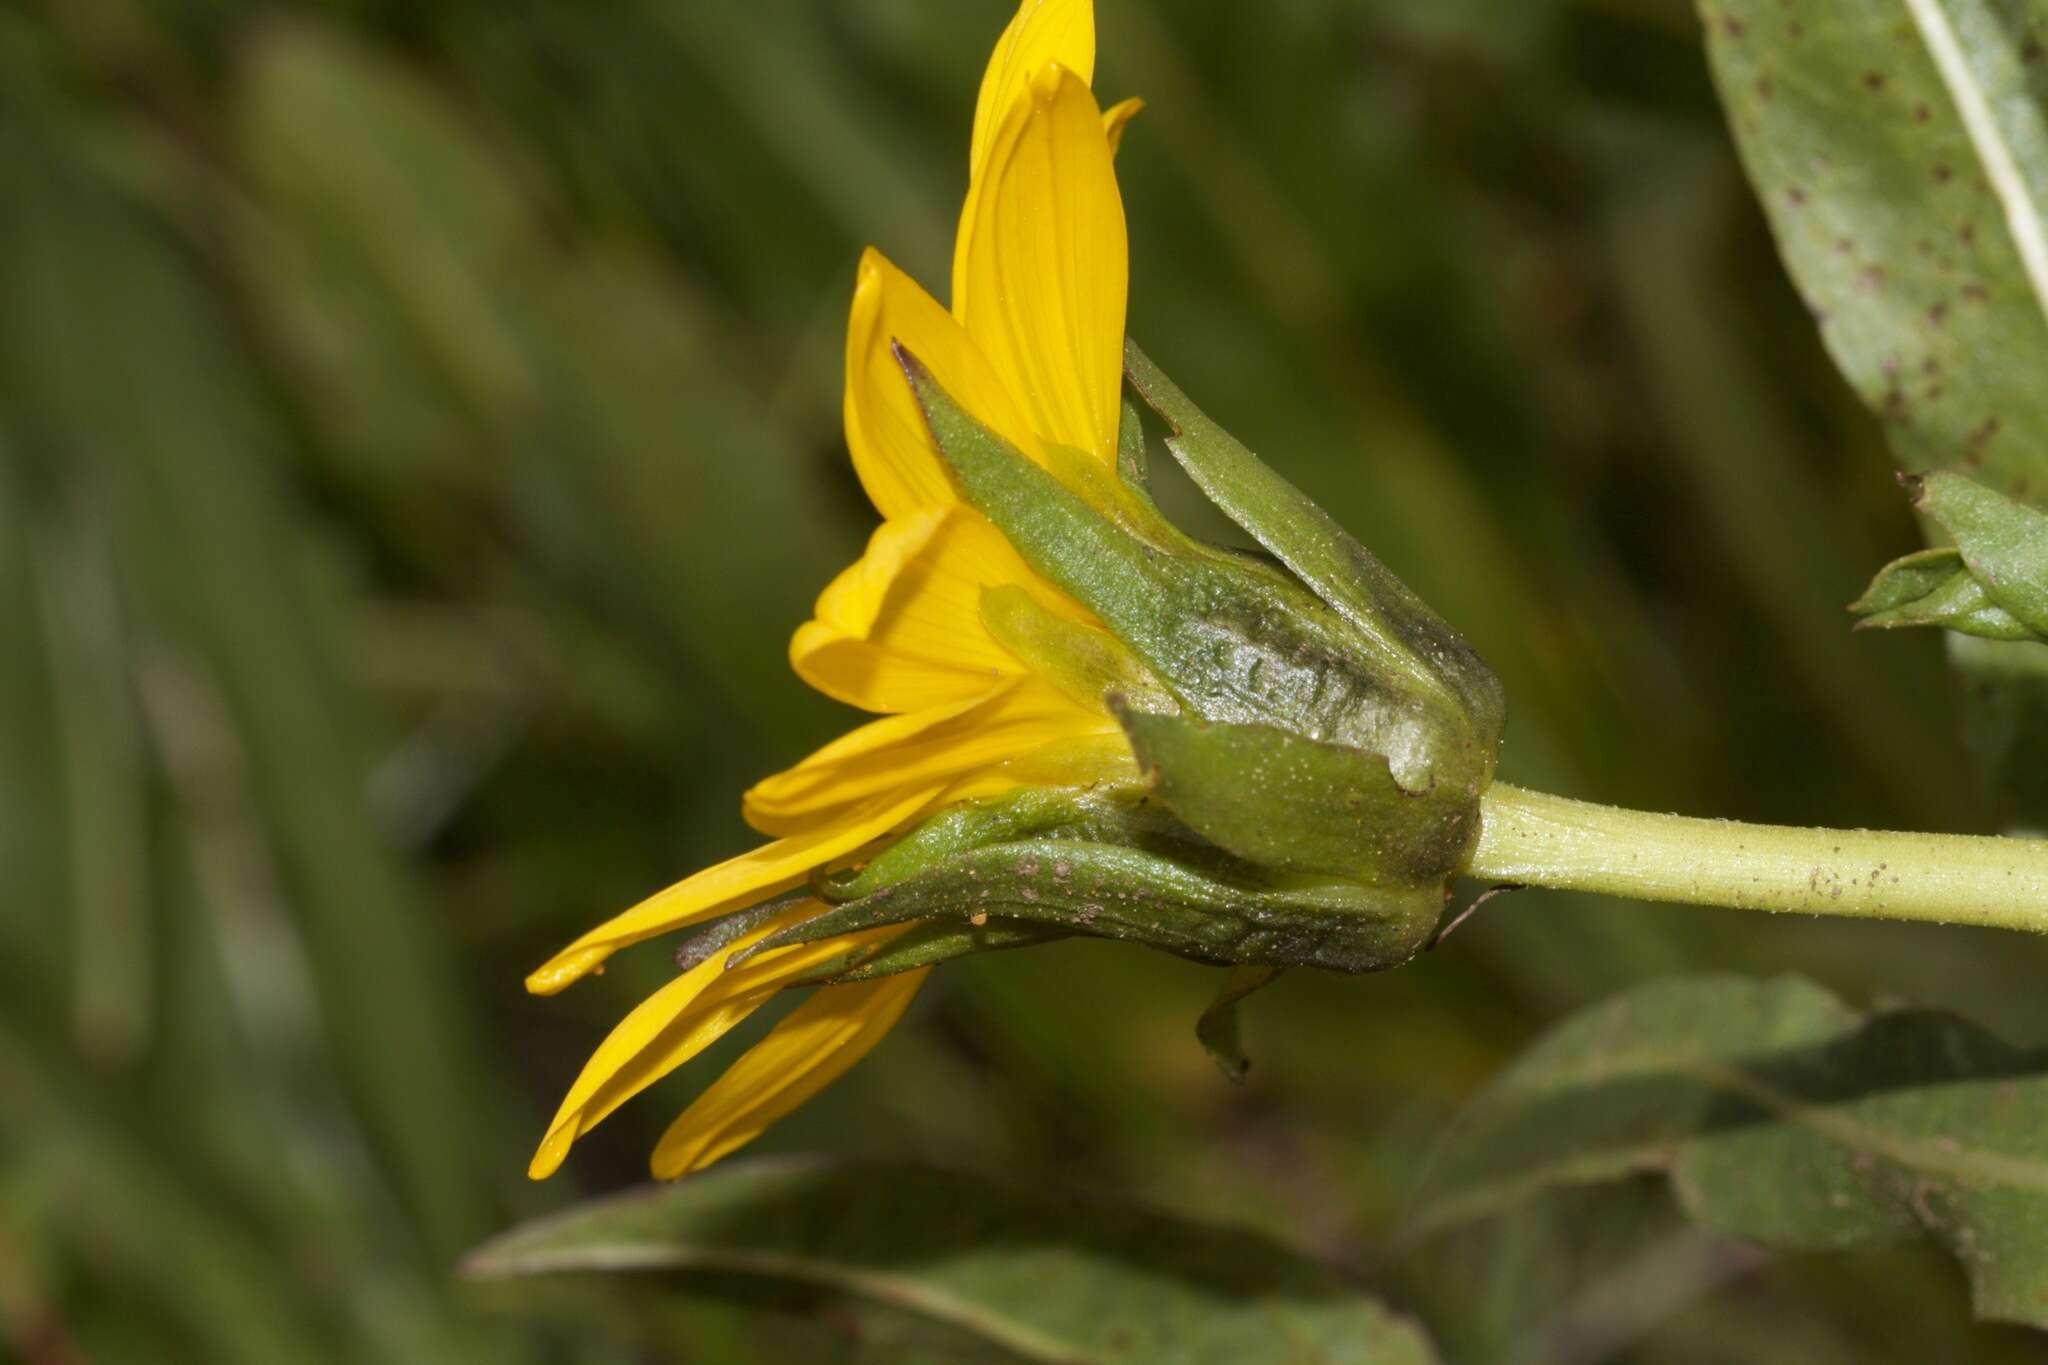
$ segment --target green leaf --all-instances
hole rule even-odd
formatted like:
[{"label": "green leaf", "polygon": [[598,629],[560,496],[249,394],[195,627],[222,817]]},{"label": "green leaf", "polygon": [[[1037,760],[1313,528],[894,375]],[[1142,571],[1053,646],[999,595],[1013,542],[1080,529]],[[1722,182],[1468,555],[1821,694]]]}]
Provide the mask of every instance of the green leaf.
[{"label": "green leaf", "polygon": [[2048,637],[2048,515],[2004,496],[1958,474],[1937,472],[1914,482],[1914,505],[1954,538],[1963,561],[1992,604],[2010,614],[2039,638]]},{"label": "green leaf", "polygon": [[1866,626],[1938,625],[1990,640],[2048,642],[2048,516],[1952,472],[1938,472],[1911,482],[1916,507],[1957,543],[1954,548],[1936,549],[1904,557],[1883,569],[1864,598],[1852,606]]},{"label": "green leaf", "polygon": [[[1747,170],[1768,215],[1784,259],[1842,373],[1882,421],[1900,466],[1908,471],[1961,470],[1995,494],[2048,508],[2048,102],[2040,57],[2048,34],[2048,8],[2038,0],[1907,0],[1895,6],[1833,0],[1787,7],[1778,0],[1700,0],[1714,74]],[[2048,713],[2048,686],[1997,660],[2003,651],[2028,647],[2009,642],[1961,656],[1973,702],[2005,712]],[[1983,622],[1957,587],[1958,598],[1929,603],[1924,613],[1940,624]],[[2002,782],[2036,820],[2048,814]],[[1994,772],[2018,769],[2001,753],[1990,757]]]},{"label": "green leaf", "polygon": [[1668,1172],[1683,1207],[1705,1227],[1783,1251],[1842,1250],[1927,1235],[1957,1256],[1970,1278],[1979,1315],[2048,1327],[2048,1056],[2010,1047],[1955,1016],[1920,1010],[1862,1014],[1807,981],[1707,977],[1655,983],[1588,1010],[1556,1028],[1478,1096],[1445,1143],[1419,1196],[1417,1227],[1433,1234],[1508,1209],[1545,1189],[1624,1179],[1648,1171]]},{"label": "green leaf", "polygon": [[[1842,373],[1879,418],[1903,470],[1957,469],[2006,497],[2048,506],[2048,125],[2048,84],[2040,75],[2048,22],[2038,0],[1909,0],[1892,7],[1837,0],[1790,9],[1775,0],[1700,0],[1714,73],[1743,158],[1793,277]],[[2029,649],[2008,639],[2005,619],[1972,607],[1972,589],[1953,584],[1949,596],[1920,608],[1927,621],[2002,641],[1953,655],[1965,683],[1966,720],[1987,773],[2018,821],[2048,822],[2048,807],[2018,754],[2047,745],[2048,681],[2004,653]],[[2006,733],[2011,747],[1985,750],[1986,733]],[[1907,614],[1878,624],[1922,624]]]},{"label": "green leaf", "polygon": [[2048,202],[2048,97],[2027,74],[2048,22],[2039,1],[1907,0],[1893,6],[1826,0],[1789,9],[1777,0],[1701,0],[1715,75],[1743,157],[1790,269],[1839,367],[1885,425],[1900,462],[1911,470],[1965,467],[1984,484],[2017,498],[2048,493],[2048,239],[2044,235],[2044,202]]},{"label": "green leaf", "polygon": [[906,1312],[950,1326],[1002,1359],[1035,1362],[1200,1365],[1260,1365],[1264,1362],[1350,1362],[1361,1365],[1420,1365],[1435,1358],[1421,1334],[1338,1275],[1256,1236],[1206,1227],[1134,1207],[1023,1193],[970,1176],[901,1166],[754,1160],[676,1185],[592,1203],[511,1232],[474,1252],[464,1267],[472,1280],[666,1271],[684,1292],[758,1298],[779,1292],[790,1305],[862,1320],[879,1312]]},{"label": "green leaf", "polygon": [[1990,640],[2031,641],[2041,638],[1994,601],[1954,548],[1920,551],[1894,561],[1881,570],[1863,597],[1849,608],[1860,617],[1856,629],[1935,626]]}]

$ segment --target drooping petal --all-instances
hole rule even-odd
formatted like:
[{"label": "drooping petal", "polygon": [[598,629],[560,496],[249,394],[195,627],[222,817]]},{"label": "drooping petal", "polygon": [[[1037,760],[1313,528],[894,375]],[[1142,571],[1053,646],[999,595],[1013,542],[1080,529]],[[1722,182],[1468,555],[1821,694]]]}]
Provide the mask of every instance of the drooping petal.
[{"label": "drooping petal", "polygon": [[845,1073],[881,1040],[901,1017],[931,969],[927,968],[873,981],[823,987],[738,1060],[669,1126],[652,1155],[651,1167],[656,1179],[673,1179],[707,1167],[748,1142]]},{"label": "drooping petal", "polygon": [[[529,1177],[542,1180],[558,1168],[574,1141],[615,1111],[619,1106],[714,1043],[788,984],[859,948],[878,945],[902,930],[891,928],[766,953],[733,970],[726,965],[730,952],[718,952],[676,978],[636,1007],[599,1046],[571,1086],[530,1164]],[[776,917],[736,941],[734,951],[821,912],[822,904],[811,902]]]},{"label": "drooping petal", "polygon": [[917,789],[906,783],[842,813],[838,819],[807,826],[804,833],[779,840],[698,873],[658,893],[577,939],[527,978],[526,987],[532,994],[551,995],[569,986],[621,948],[796,887],[812,871],[909,822],[935,796],[940,783]]},{"label": "drooping petal", "polygon": [[1124,100],[1104,111],[1103,126],[1113,156],[1119,149],[1123,134],[1130,121],[1146,107],[1143,98],[1133,97]]},{"label": "drooping petal", "polygon": [[[1102,114],[1084,80],[1062,67],[1042,67],[1008,111],[988,152],[985,173],[970,190],[955,247],[953,312],[1024,411],[1025,419],[1039,437],[1114,463],[1117,445],[1128,271],[1126,226]],[[941,378],[941,384],[961,405],[988,424],[989,418]]]},{"label": "drooping petal", "polygon": [[839,820],[838,811],[911,786],[921,791],[952,783],[967,774],[1081,737],[1116,730],[1116,722],[1103,712],[1083,708],[1041,680],[1028,676],[1005,684],[978,705],[887,718],[858,729],[789,770],[757,785],[746,794],[744,810],[749,823],[769,834],[800,829],[815,820]]},{"label": "drooping petal", "polygon": [[856,472],[871,500],[886,519],[904,518],[933,505],[955,502],[958,498],[891,347],[897,341],[918,357],[957,401],[1030,454],[1038,448],[1020,410],[988,361],[961,328],[927,292],[875,250],[869,249],[861,259],[849,322],[845,363],[844,425]]},{"label": "drooping petal", "polygon": [[970,177],[978,179],[1004,117],[1034,74],[1054,62],[1077,74],[1084,83],[1092,81],[1096,52],[1096,35],[1092,0],[1024,0],[996,45],[984,75],[977,101],[970,155]]},{"label": "drooping petal", "polygon": [[[632,1010],[600,1044],[569,1089],[531,1163],[529,1177],[542,1180],[559,1167],[571,1144],[630,1097],[706,1046],[745,1015],[733,1010],[695,1012],[688,1027],[680,1026],[686,1014],[724,974],[726,954],[720,952],[678,976]],[[735,951],[819,912],[813,903],[779,915],[736,941]]]}]

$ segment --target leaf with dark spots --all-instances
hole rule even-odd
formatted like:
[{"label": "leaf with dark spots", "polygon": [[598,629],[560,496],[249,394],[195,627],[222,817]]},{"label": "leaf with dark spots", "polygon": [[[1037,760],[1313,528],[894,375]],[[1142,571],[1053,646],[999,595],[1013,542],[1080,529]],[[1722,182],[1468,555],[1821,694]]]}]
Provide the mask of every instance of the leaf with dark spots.
[{"label": "leaf with dark spots", "polygon": [[[2048,138],[2048,85],[2037,77],[2045,13],[2038,0],[1909,0],[1897,5],[1808,0],[1789,24],[1780,0],[1700,0],[1714,73],[1741,154],[1786,262],[1842,374],[1886,427],[1896,460],[1906,472],[1963,471],[1992,493],[2048,511]],[[1986,613],[1973,598],[1988,583],[1978,574],[1976,587],[1957,581],[1949,593],[1870,625],[1938,624],[1979,634],[1991,642],[1957,657],[1969,701],[2006,717],[2048,715],[2048,682],[2001,651],[2034,648],[2010,637],[2007,602]],[[2048,812],[2021,794],[2033,787],[2016,754],[2048,744],[2048,737],[2011,730],[2007,746],[1984,757],[2015,821],[2037,824]],[[1728,36],[1731,19],[1747,29],[1740,41]],[[1982,735],[2000,727],[1978,719],[1970,723]]]}]

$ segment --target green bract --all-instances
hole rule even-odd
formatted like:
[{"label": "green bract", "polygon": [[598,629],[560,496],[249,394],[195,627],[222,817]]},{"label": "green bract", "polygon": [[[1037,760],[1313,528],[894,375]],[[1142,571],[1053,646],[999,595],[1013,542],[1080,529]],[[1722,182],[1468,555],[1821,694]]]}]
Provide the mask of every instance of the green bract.
[{"label": "green bract", "polygon": [[1462,639],[1316,506],[1208,420],[1133,346],[1127,360],[1134,389],[1171,427],[1169,447],[1204,491],[1272,556],[1205,546],[1170,525],[1145,492],[1142,427],[1129,407],[1116,471],[1075,452],[1055,451],[1047,469],[964,412],[912,355],[898,353],[944,457],[969,503],[991,520],[1032,568],[1092,612],[1111,634],[1079,628],[1015,590],[989,589],[981,608],[992,635],[1067,692],[1118,717],[1145,779],[1141,785],[1029,790],[939,813],[860,869],[813,886],[835,909],[758,945],[761,950],[904,922],[918,925],[875,955],[847,962],[830,979],[903,970],[962,953],[1084,934],[1136,940],[1196,960],[1263,967],[1306,965],[1361,972],[1404,962],[1428,940],[1477,837],[1479,800],[1492,778],[1504,714],[1499,683]]},{"label": "green bract", "polygon": [[811,891],[835,907],[758,943],[745,955],[916,920],[917,931],[828,974],[834,980],[904,970],[965,952],[1035,943],[1054,936],[1085,935],[1135,941],[1204,963],[1304,965],[1356,972],[1393,965],[1410,957],[1435,924],[1442,906],[1442,887],[1394,894],[1337,877],[1296,874],[1241,859],[1197,835],[1140,786],[1128,785],[1087,789],[1027,788],[995,799],[961,804],[930,818],[858,871],[820,880]]}]

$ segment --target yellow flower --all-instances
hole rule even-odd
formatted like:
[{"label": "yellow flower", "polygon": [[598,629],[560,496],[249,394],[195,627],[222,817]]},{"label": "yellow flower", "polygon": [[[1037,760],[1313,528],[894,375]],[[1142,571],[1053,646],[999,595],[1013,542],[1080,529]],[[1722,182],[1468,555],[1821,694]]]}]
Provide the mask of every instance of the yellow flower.
[{"label": "yellow flower", "polygon": [[[1127,740],[1099,698],[1040,673],[1001,644],[984,620],[984,594],[1018,593],[1079,631],[1102,629],[1085,609],[1031,571],[992,524],[961,501],[891,347],[914,353],[958,403],[1029,456],[1055,469],[1077,457],[1114,469],[1119,428],[1128,260],[1124,217],[1111,161],[1134,100],[1103,113],[1090,90],[1096,49],[1092,0],[1025,0],[995,49],[976,103],[968,192],[957,232],[951,313],[873,249],[862,257],[848,332],[844,410],[847,441],[861,482],[884,519],[863,557],[828,586],[791,644],[792,666],[816,689],[882,715],[746,794],[747,820],[776,841],[677,883],[580,938],[528,978],[528,990],[550,995],[597,968],[615,950],[765,901],[804,885],[815,871],[847,866],[941,807],[1037,783],[1070,785],[1136,773]],[[902,931],[899,927],[763,952],[728,970],[723,947],[644,1001],[605,1040],[572,1086],[529,1167],[534,1179],[552,1174],[576,1139],[633,1095],[692,1057],[782,990]],[[928,970],[820,988],[702,1094],[668,1129],[651,1158],[656,1177],[675,1178],[720,1160],[845,1072],[901,1017]],[[735,952],[824,910],[817,900],[797,900],[728,945]]]}]

